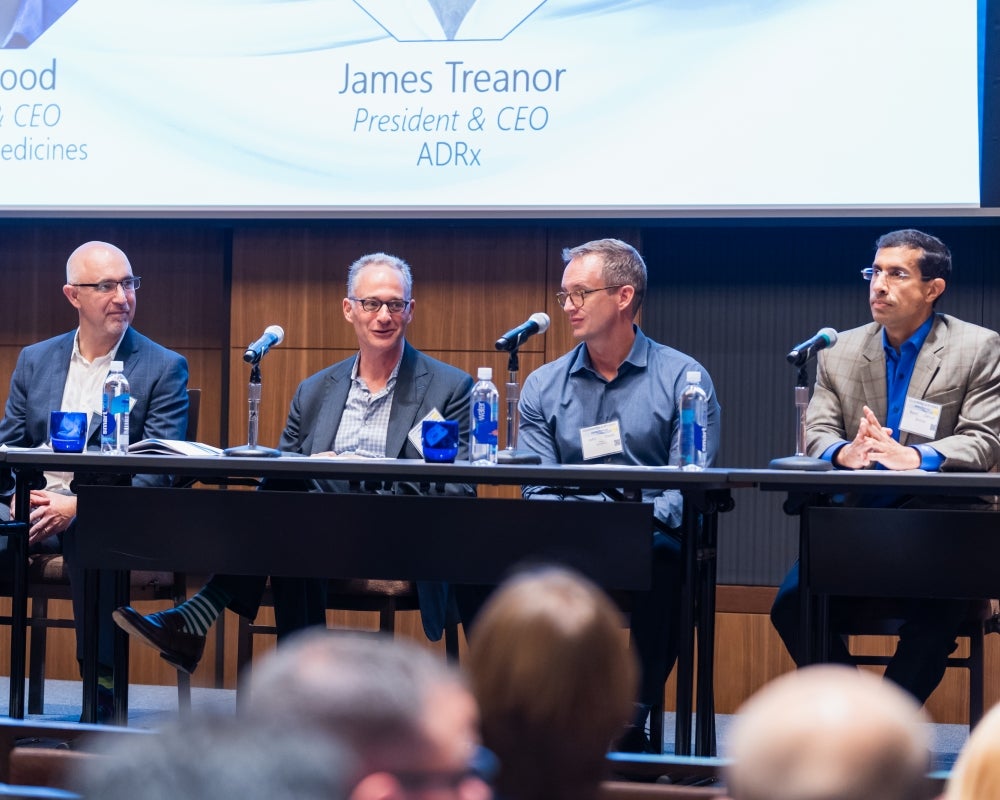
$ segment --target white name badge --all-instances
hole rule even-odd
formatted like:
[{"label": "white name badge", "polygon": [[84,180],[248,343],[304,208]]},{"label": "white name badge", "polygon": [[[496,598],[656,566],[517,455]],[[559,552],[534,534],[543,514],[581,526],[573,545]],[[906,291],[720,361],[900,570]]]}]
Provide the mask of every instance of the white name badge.
[{"label": "white name badge", "polygon": [[422,436],[422,424],[424,420],[435,421],[443,420],[444,418],[440,411],[435,407],[408,432],[408,439],[423,457]]},{"label": "white name badge", "polygon": [[906,397],[903,414],[900,423],[900,430],[915,434],[930,439],[934,439],[941,415],[941,405],[911,397]]},{"label": "white name badge", "polygon": [[623,452],[619,423],[616,420],[602,424],[580,429],[581,443],[584,461]]}]

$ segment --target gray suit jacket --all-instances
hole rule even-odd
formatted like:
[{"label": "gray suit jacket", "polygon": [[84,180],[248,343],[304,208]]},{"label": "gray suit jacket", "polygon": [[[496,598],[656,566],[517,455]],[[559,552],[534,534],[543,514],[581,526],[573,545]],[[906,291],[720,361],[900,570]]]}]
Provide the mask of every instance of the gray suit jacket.
[{"label": "gray suit jacket", "polygon": [[[942,470],[988,471],[1000,462],[1000,334],[944,314],[936,314],[932,328],[918,356],[907,394],[942,406],[934,440],[903,431],[898,438],[903,445],[930,443],[945,459]],[[887,411],[886,363],[882,343],[882,325],[872,323],[840,334],[836,346],[819,354],[815,389],[807,411],[807,452],[816,458],[834,443],[853,439],[859,427],[863,405],[868,405],[884,425]]]},{"label": "gray suit jacket", "polygon": [[[133,407],[130,413],[130,441],[134,442],[146,438],[182,439],[186,436],[188,405],[187,388],[188,368],[186,359],[129,328],[126,332],[114,358],[124,362],[124,374],[129,381]],[[20,447],[37,447],[48,441],[49,411],[60,409],[76,332],[72,331],[24,348],[19,355],[10,383],[10,389],[3,418],[0,422],[0,443]],[[95,398],[95,408],[85,409],[91,413],[87,446],[98,446],[100,435],[100,398]],[[147,486],[162,483],[163,479],[152,476],[136,476],[134,483]]]},{"label": "gray suit jacket", "polygon": [[[473,383],[471,376],[455,367],[427,356],[406,343],[397,377],[387,433],[386,457],[417,460],[422,456],[408,439],[409,432],[435,408],[446,418],[459,421],[460,438],[459,459],[467,459],[470,422],[470,396]],[[331,450],[350,390],[354,356],[315,373],[300,384],[292,400],[286,425],[279,443],[279,450],[307,455]],[[471,496],[475,494],[474,487],[450,484],[439,487],[400,482],[384,485],[353,486],[343,481],[314,481],[314,487],[320,491],[339,492],[365,490],[400,494],[439,493]],[[448,603],[447,586],[434,582],[418,582],[418,588],[424,631],[431,640],[440,639],[445,622]],[[388,521],[374,520],[373,525],[384,524]]]}]

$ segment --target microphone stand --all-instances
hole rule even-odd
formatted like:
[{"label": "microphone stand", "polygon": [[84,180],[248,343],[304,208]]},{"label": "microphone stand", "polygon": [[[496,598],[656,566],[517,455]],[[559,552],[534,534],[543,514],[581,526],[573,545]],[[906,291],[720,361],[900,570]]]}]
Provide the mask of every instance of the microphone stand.
[{"label": "microphone stand", "polygon": [[809,389],[806,362],[798,366],[797,381],[794,391],[794,395],[797,415],[796,442],[796,452],[794,456],[772,459],[768,468],[777,469],[820,471],[832,470],[833,465],[829,462],[819,458],[810,457],[806,455],[806,411],[809,400]]},{"label": "microphone stand", "polygon": [[226,456],[243,457],[279,457],[281,454],[279,450],[272,448],[258,446],[258,411],[261,394],[261,373],[258,359],[252,363],[248,392],[249,413],[248,428],[248,445],[228,448],[223,451]]},{"label": "microphone stand", "polygon": [[518,348],[509,351],[508,366],[508,381],[505,385],[507,411],[506,415],[507,433],[506,441],[507,447],[497,452],[497,464],[539,464],[542,460],[537,454],[527,451],[517,452],[517,407],[519,399],[519,386],[517,380],[517,373],[519,369]]}]

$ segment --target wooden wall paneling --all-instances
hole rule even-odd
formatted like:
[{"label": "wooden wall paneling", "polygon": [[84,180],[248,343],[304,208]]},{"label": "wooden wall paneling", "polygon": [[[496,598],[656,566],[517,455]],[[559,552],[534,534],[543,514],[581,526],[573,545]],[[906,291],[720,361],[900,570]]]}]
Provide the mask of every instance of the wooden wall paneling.
[{"label": "wooden wall paneling", "polygon": [[76,328],[77,313],[62,295],[67,257],[80,244],[93,238],[108,241],[126,251],[135,273],[146,279],[137,294],[134,328],[161,344],[188,357],[192,373],[192,386],[200,385],[204,393],[201,427],[211,435],[218,436],[222,391],[220,363],[227,343],[229,300],[224,278],[224,263],[228,234],[225,228],[213,225],[73,221],[2,225],[3,246],[0,250],[0,264],[7,298],[17,298],[17,302],[8,302],[0,321],[0,397],[5,403],[12,371],[21,347]]},{"label": "wooden wall paneling", "polygon": [[334,229],[266,226],[236,229],[233,242],[231,332],[233,350],[241,356],[247,344],[255,340],[269,324],[279,324],[285,332],[284,348],[321,348],[354,347],[353,334],[343,319],[341,301],[345,294],[344,284],[347,266],[357,255],[345,256]]},{"label": "wooden wall paneling", "polygon": [[4,243],[0,251],[0,265],[8,295],[18,300],[9,304],[0,322],[0,344],[28,344],[74,327],[77,313],[62,296],[67,258],[78,245],[97,238],[119,246],[129,257],[134,273],[146,279],[137,296],[136,327],[156,340],[170,340],[168,345],[177,348],[192,344],[219,343],[226,329],[226,298],[223,292],[222,254],[227,233],[224,228],[210,225],[73,221],[69,224],[59,222],[5,223],[0,231]]},{"label": "wooden wall paneling", "polygon": [[129,256],[135,274],[143,277],[143,283],[137,294],[136,328],[165,346],[181,352],[188,348],[210,348],[220,352],[226,346],[228,329],[228,296],[224,282],[226,231],[217,227],[159,226],[137,238],[131,245],[120,245]]},{"label": "wooden wall paneling", "polygon": [[[493,343],[502,332],[524,320],[531,311],[544,306],[544,232],[533,230],[512,232],[489,226],[466,228],[332,226],[284,229],[239,229],[234,236],[231,389],[229,430],[232,438],[246,427],[246,385],[249,379],[248,369],[241,363],[242,349],[260,333],[265,320],[284,326],[287,338],[263,363],[260,443],[276,441],[297,383],[317,370],[356,351],[356,336],[342,314],[347,267],[363,253],[378,250],[398,255],[409,262],[414,273],[414,319],[406,333],[413,346],[472,373],[478,365],[492,365],[499,384],[505,380],[507,356],[496,352]],[[531,370],[540,362],[527,359],[532,352],[541,353],[542,340],[525,345],[522,359]],[[326,352],[322,358],[299,356],[294,367],[285,353],[293,350]]]},{"label": "wooden wall paneling", "polygon": [[234,240],[233,345],[258,336],[265,319],[288,325],[285,338],[289,345],[309,347],[353,346],[354,334],[341,315],[347,269],[354,260],[365,253],[379,250],[400,256],[410,264],[414,277],[415,318],[408,335],[418,348],[445,350],[490,349],[498,335],[544,304],[544,234],[540,229],[514,230],[486,227],[479,229],[420,226],[366,228],[362,226],[238,230]]},{"label": "wooden wall paneling", "polygon": [[198,388],[202,391],[198,427],[198,441],[221,447],[222,439],[221,423],[223,398],[226,394],[228,387],[223,385],[222,372],[219,366],[221,361],[228,351],[223,347],[209,348],[194,348],[189,347],[178,349],[188,360],[189,374],[188,384],[191,389]]},{"label": "wooden wall paneling", "polygon": [[[0,231],[0,267],[4,288],[4,312],[0,316],[0,344],[20,347],[70,329],[76,325],[77,313],[61,293],[66,280],[66,261],[71,252],[81,243],[95,237],[84,232],[83,226],[43,225],[22,224],[4,224]],[[8,371],[3,382],[5,395]]]},{"label": "wooden wall paneling", "polygon": [[[498,227],[494,226],[425,227],[405,232],[398,245],[414,271],[414,297],[419,300],[408,336],[413,344],[423,350],[484,352],[499,358],[493,344],[501,334],[544,307],[545,269],[545,230],[537,226]],[[538,351],[539,345],[529,341],[524,348],[525,352]],[[492,366],[497,374],[497,363],[483,362]]]},{"label": "wooden wall paneling", "polygon": [[[355,353],[357,349],[311,349],[300,347],[287,347],[283,344],[270,351],[260,363],[261,379],[261,398],[258,410],[258,444],[267,447],[277,447],[295,391],[302,380],[327,366]],[[243,350],[249,341],[231,351],[228,421],[228,446],[246,445],[248,438],[249,402],[248,396],[251,367],[242,360]]]}]

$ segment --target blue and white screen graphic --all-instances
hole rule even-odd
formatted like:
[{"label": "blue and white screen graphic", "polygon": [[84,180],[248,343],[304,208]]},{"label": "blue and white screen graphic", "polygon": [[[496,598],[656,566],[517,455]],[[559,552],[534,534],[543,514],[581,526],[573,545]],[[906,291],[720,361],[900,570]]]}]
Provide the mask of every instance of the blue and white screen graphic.
[{"label": "blue and white screen graphic", "polygon": [[0,208],[0,212],[100,210],[130,212],[293,213],[365,209],[403,214],[476,210],[538,213],[660,211],[673,209],[976,208],[979,202],[978,0],[316,0],[0,0]]}]

